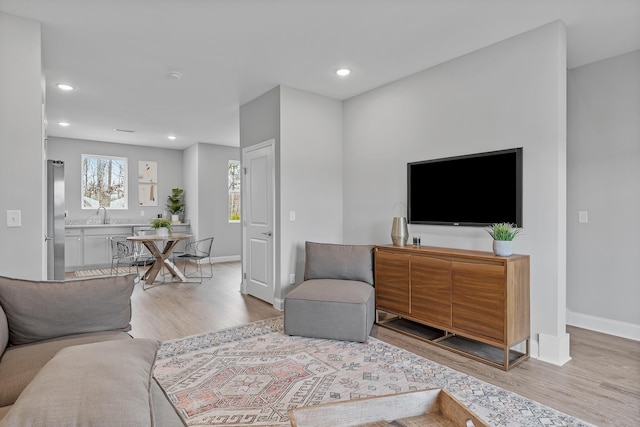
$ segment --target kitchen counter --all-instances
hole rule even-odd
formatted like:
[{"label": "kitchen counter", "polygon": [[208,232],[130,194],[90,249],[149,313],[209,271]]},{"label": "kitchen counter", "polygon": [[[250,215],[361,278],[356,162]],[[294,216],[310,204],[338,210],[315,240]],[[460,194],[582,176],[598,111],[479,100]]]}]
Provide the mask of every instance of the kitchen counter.
[{"label": "kitchen counter", "polygon": [[[86,268],[100,268],[110,266],[112,259],[111,238],[115,236],[128,237],[136,235],[138,231],[151,230],[151,220],[147,221],[122,218],[112,220],[106,224],[102,223],[102,219],[69,220],[65,221],[65,272]],[[171,224],[175,233],[189,233],[191,227],[188,222]],[[187,243],[180,241],[182,246]],[[184,250],[183,246],[177,250]]]},{"label": "kitchen counter", "polygon": [[[105,225],[101,220],[88,220],[82,221],[70,220],[65,222],[65,229],[73,229],[96,228],[103,228],[126,227],[151,227],[150,221],[148,222],[132,222],[128,221],[126,222],[119,220],[113,220]],[[172,226],[189,225],[188,221],[187,222],[179,223],[172,224]]]}]

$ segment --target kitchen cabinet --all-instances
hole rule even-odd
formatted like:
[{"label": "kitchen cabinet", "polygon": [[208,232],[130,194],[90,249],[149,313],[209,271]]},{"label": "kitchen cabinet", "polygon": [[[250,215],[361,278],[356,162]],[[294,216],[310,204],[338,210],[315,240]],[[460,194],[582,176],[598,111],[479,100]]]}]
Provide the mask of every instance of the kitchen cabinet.
[{"label": "kitchen cabinet", "polygon": [[111,264],[112,255],[110,237],[115,236],[122,236],[126,237],[132,235],[132,227],[112,227],[108,228],[84,228],[83,266],[106,266]]},{"label": "kitchen cabinet", "polygon": [[83,242],[82,231],[78,229],[73,229],[71,230],[65,230],[65,271],[73,271],[75,268],[83,265]]}]

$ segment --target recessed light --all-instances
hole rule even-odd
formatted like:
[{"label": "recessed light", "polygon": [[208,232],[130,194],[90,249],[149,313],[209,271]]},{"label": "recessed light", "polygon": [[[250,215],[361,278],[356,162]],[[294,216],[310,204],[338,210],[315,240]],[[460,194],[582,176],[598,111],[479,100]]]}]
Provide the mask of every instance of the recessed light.
[{"label": "recessed light", "polygon": [[342,68],[335,71],[336,74],[341,77],[345,77],[351,74],[351,70],[346,68]]},{"label": "recessed light", "polygon": [[66,91],[70,91],[75,90],[75,86],[69,84],[63,83],[59,83],[55,86],[61,90]]},{"label": "recessed light", "polygon": [[176,138],[176,136],[172,135],[168,136],[168,139],[173,140],[177,139]]},{"label": "recessed light", "polygon": [[59,126],[66,127],[70,126],[70,123],[62,121],[58,121],[60,122],[57,122]]}]

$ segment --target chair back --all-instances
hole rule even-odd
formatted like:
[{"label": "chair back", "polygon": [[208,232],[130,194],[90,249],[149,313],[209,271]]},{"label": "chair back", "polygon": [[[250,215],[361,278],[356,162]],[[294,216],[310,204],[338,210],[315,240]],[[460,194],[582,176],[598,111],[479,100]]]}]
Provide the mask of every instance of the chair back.
[{"label": "chair back", "polygon": [[124,242],[117,241],[116,244],[116,251],[114,251],[114,256],[120,258],[126,258],[132,255],[132,250],[131,245]]},{"label": "chair back", "polygon": [[111,236],[110,239],[111,249],[113,258],[125,258],[131,256],[133,252],[133,246],[131,241],[127,240],[125,236]]},{"label": "chair back", "polygon": [[196,256],[200,258],[210,257],[212,248],[212,245],[214,238],[210,237],[191,242],[193,253]]}]

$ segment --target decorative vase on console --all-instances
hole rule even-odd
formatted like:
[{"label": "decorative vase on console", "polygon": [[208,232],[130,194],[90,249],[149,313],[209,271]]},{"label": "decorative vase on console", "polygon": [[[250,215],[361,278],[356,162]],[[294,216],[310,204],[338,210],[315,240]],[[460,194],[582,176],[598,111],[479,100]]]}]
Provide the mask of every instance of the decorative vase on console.
[{"label": "decorative vase on console", "polygon": [[406,217],[394,217],[393,222],[391,234],[392,242],[394,246],[405,246],[408,240],[408,230],[407,221]]},{"label": "decorative vase on console", "polygon": [[[400,215],[402,216],[394,216],[391,233],[392,242],[394,246],[404,246],[407,244],[409,232],[408,232],[407,217]],[[394,205],[394,215],[397,207],[401,205],[406,210],[405,203],[399,202]]]},{"label": "decorative vase on console", "polygon": [[493,239],[493,251],[496,256],[509,256],[513,254],[513,239],[522,233],[523,229],[517,227],[513,224],[507,223],[495,223],[487,229],[487,231]]}]

